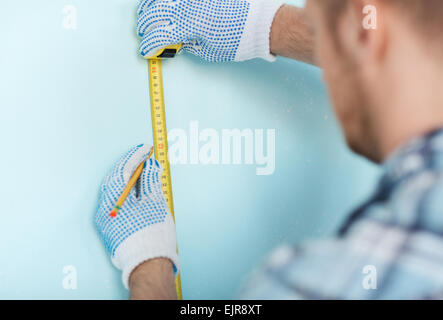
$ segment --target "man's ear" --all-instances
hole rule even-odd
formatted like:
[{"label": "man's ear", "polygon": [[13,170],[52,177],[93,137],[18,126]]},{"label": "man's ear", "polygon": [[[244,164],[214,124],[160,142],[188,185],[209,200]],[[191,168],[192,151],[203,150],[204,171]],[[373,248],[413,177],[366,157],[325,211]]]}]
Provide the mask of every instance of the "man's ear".
[{"label": "man's ear", "polygon": [[338,26],[339,37],[341,44],[345,51],[353,57],[355,63],[367,63],[374,59],[378,60],[384,56],[387,42],[387,35],[381,13],[383,10],[383,1],[377,0],[348,0],[348,4]]}]

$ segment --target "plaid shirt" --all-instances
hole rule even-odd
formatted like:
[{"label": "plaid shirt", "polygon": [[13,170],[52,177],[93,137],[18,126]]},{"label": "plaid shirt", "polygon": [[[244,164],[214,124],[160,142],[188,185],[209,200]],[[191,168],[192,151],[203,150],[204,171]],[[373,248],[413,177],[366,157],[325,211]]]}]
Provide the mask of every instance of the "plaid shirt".
[{"label": "plaid shirt", "polygon": [[336,238],[311,243],[297,247],[286,246],[276,250],[262,268],[256,272],[239,297],[246,299],[424,299],[443,298],[443,128],[421,138],[416,139],[396,152],[384,165],[384,173],[374,196],[351,215]]}]

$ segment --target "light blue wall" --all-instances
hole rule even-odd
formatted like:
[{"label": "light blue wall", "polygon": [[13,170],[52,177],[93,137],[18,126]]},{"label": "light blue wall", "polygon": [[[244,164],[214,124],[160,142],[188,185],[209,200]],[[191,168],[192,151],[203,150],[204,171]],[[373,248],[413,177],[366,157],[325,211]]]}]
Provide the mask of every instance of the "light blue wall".
[{"label": "light blue wall", "polygon": [[[148,102],[146,62],[137,56],[137,39],[134,33],[136,1],[121,0],[23,1],[3,0],[0,4],[0,133],[1,139],[0,174],[0,198],[2,205],[0,225],[0,298],[80,298],[121,299],[129,296],[120,283],[120,273],[112,266],[92,223],[92,217],[96,209],[99,184],[116,160],[132,145],[152,141]],[[198,120],[201,128],[228,129],[276,129],[276,169],[273,175],[257,176],[253,165],[177,165],[172,167],[179,244],[182,262],[183,289],[185,298],[230,298],[234,296],[244,278],[269,250],[284,242],[298,243],[309,239],[331,235],[350,210],[367,196],[373,187],[378,172],[372,165],[348,152],[330,107],[319,69],[281,58],[274,64],[258,61],[235,64],[207,64],[186,53],[166,63],[164,69],[168,127],[189,130],[189,121]],[[62,10],[65,4],[76,5],[78,12],[78,30],[62,29]],[[78,275],[78,290],[65,290],[62,286],[63,275],[62,268],[67,265],[75,265]]]}]

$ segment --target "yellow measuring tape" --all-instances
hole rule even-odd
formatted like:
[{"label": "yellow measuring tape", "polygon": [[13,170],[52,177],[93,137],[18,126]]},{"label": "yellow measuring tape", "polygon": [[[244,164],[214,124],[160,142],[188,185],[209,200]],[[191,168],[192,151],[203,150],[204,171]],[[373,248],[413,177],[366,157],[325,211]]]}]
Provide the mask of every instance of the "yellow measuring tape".
[{"label": "yellow measuring tape", "polygon": [[[165,108],[162,70],[162,58],[173,58],[182,45],[175,45],[173,46],[169,46],[162,50],[152,57],[148,59],[149,79],[149,86],[151,109],[151,113],[153,133],[155,158],[157,159],[164,169],[161,179],[162,189],[170,210],[175,221],[170,169],[168,157],[168,145]],[[180,274],[178,274],[176,278],[176,288],[178,299],[182,300],[182,294]]]}]

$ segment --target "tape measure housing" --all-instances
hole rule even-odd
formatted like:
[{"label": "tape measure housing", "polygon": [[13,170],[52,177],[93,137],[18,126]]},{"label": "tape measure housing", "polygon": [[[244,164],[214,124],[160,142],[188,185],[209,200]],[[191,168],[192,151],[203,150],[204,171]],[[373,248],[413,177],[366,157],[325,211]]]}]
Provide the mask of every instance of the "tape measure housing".
[{"label": "tape measure housing", "polygon": [[164,48],[160,50],[155,54],[151,57],[145,59],[151,60],[156,59],[163,59],[174,58],[181,48],[182,48],[182,44],[178,44],[176,45],[171,45]]}]

